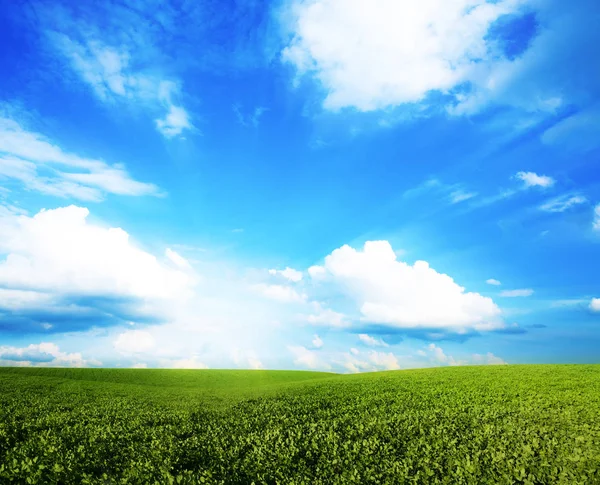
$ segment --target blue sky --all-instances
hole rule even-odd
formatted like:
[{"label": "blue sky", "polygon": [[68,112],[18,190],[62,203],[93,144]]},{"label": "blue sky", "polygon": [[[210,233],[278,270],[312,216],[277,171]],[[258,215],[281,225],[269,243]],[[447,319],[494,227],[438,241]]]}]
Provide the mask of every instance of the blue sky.
[{"label": "blue sky", "polygon": [[344,0],[228,1],[109,1],[99,4],[33,0],[12,3],[0,13],[0,331],[0,365],[252,368],[294,368],[352,372],[445,365],[564,362],[598,362],[600,339],[600,62],[594,47],[600,44],[600,11],[593,0],[452,0],[425,0],[418,2]]}]

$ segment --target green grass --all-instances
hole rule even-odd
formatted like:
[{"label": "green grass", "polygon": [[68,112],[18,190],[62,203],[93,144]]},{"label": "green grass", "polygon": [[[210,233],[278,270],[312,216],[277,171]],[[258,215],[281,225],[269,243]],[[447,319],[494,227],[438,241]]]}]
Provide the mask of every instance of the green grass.
[{"label": "green grass", "polygon": [[345,483],[586,484],[600,483],[600,365],[551,365],[448,368],[352,375],[283,371],[211,371],[0,368],[0,483],[131,483],[314,484]]}]

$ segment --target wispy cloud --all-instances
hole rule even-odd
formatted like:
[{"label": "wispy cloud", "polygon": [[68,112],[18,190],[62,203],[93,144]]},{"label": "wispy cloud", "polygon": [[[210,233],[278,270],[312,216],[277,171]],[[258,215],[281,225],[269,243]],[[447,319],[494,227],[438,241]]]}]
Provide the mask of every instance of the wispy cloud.
[{"label": "wispy cloud", "polygon": [[241,105],[236,103],[232,107],[234,113],[239,124],[245,127],[252,127],[256,128],[259,126],[260,120],[263,115],[267,110],[267,108],[260,106],[256,107],[247,114],[243,114]]},{"label": "wispy cloud", "polygon": [[497,280],[492,278],[493,279],[490,279],[486,280],[486,283],[490,285],[499,286],[501,285],[501,282]]},{"label": "wispy cloud", "polygon": [[505,290],[501,292],[500,291],[500,296],[503,297],[507,297],[511,298],[518,297],[528,297],[534,294],[534,290],[530,289],[515,289],[513,290]]},{"label": "wispy cloud", "polygon": [[375,347],[387,347],[389,346],[386,342],[381,339],[376,338],[371,336],[367,334],[359,334],[359,340],[364,344],[368,346]]},{"label": "wispy cloud", "polygon": [[[120,43],[112,42],[98,30],[68,17],[65,11],[61,11],[57,20],[61,20],[63,31],[59,32],[48,26],[45,31],[46,37],[59,55],[79,77],[81,81],[89,86],[100,101],[110,106],[121,102],[155,116],[156,129],[168,138],[182,134],[184,131],[193,129],[189,114],[178,99],[181,95],[181,82],[171,76],[161,75],[161,69],[156,67],[158,60],[157,55],[152,69],[144,67],[150,38],[143,40],[134,36],[124,39]],[[54,19],[58,14],[51,10],[44,14]]]},{"label": "wispy cloud", "polygon": [[466,190],[461,183],[451,184],[447,184],[436,178],[431,178],[417,186],[407,190],[402,194],[403,198],[411,198],[421,196],[432,192],[444,198],[451,204],[457,204],[466,201],[479,195],[475,192]]},{"label": "wispy cloud", "polygon": [[524,188],[537,187],[547,188],[555,185],[555,180],[551,177],[543,175],[539,175],[533,172],[524,172],[520,171],[514,177],[524,182]]},{"label": "wispy cloud", "polygon": [[594,213],[592,225],[593,230],[598,231],[600,231],[600,204],[598,204],[594,209]]},{"label": "wispy cloud", "polygon": [[556,213],[564,212],[578,205],[586,203],[587,201],[586,197],[579,195],[566,194],[549,200],[540,206],[540,210],[547,212],[551,212]]},{"label": "wispy cloud", "polygon": [[152,195],[160,195],[159,189],[155,185],[134,180],[127,172],[123,164],[110,165],[101,160],[84,158],[64,151],[57,145],[38,133],[26,130],[14,120],[0,117],[0,177],[17,181],[29,190],[64,198],[72,198],[89,201],[100,201],[106,193],[131,196]]}]

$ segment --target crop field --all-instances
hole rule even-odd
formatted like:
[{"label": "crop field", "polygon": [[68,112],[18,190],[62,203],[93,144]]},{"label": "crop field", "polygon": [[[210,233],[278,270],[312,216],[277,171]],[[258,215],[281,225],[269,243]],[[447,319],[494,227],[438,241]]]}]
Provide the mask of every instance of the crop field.
[{"label": "crop field", "polygon": [[600,484],[600,365],[545,365],[447,368],[346,375],[309,372],[263,371],[64,369],[0,368],[0,483],[94,484],[352,484]]}]

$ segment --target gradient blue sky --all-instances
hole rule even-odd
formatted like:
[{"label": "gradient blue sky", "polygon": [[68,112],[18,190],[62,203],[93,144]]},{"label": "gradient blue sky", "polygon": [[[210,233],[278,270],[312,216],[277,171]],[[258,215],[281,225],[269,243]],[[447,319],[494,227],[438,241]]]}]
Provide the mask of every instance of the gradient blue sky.
[{"label": "gradient blue sky", "polygon": [[3,5],[0,21],[0,365],[39,365],[246,368],[305,368],[349,372],[442,365],[561,362],[600,361],[600,56],[600,9],[595,0],[424,0],[416,2],[394,0],[176,1],[125,1],[87,2],[19,0]]}]

